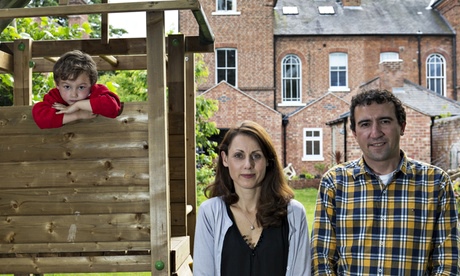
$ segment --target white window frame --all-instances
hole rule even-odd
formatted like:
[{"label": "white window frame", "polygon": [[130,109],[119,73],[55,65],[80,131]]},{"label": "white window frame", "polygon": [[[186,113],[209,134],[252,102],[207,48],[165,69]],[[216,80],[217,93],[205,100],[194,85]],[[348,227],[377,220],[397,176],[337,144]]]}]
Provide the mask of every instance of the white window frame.
[{"label": "white window frame", "polygon": [[[238,59],[238,53],[236,48],[217,48],[215,51],[215,80],[217,85],[218,83],[223,80],[219,80],[219,76],[218,74],[219,70],[235,70],[235,84],[229,83],[228,80],[228,73],[224,74],[226,75],[225,81],[226,81],[231,85],[235,85],[233,86],[238,87],[238,63],[237,65]],[[228,51],[235,51],[235,66],[233,67],[227,66],[228,64],[228,59],[225,60],[226,64],[226,66],[220,67],[218,67],[218,52],[221,51],[226,51],[226,56],[228,53]]]},{"label": "white window frame", "polygon": [[[436,53],[427,57],[426,64],[426,78],[427,88],[432,91],[442,96],[446,96],[446,59],[440,54]],[[439,67],[436,69],[440,69],[440,72],[435,72],[435,74],[431,75],[432,69],[431,71],[431,66]],[[435,81],[434,87],[432,81]],[[441,91],[438,91],[438,85]],[[437,59],[434,62],[433,59]],[[437,71],[439,70],[434,70]]]},{"label": "white window frame", "polygon": [[[336,91],[351,91],[348,87],[348,53],[336,52],[334,53],[330,53],[329,56],[329,91],[333,92]],[[331,78],[333,71],[334,73],[341,72],[345,72],[345,85],[333,85],[332,80],[332,76]]]},{"label": "white window frame", "polygon": [[380,55],[380,63],[385,62],[402,61],[399,58],[399,53],[397,52],[381,52]]},{"label": "white window frame", "polygon": [[[302,76],[301,78],[302,72],[302,66],[300,58],[298,56],[293,54],[289,54],[283,58],[282,63],[281,61],[282,66],[281,71],[282,75],[281,78],[282,82],[281,83],[282,89],[281,87],[282,93],[282,103],[279,105],[290,105],[288,106],[297,105],[302,105]],[[285,81],[296,82],[297,88],[295,92],[297,94],[296,97],[286,97],[286,88]],[[287,76],[286,71],[286,64],[296,68],[297,72],[297,77]]]},{"label": "white window frame", "polygon": [[[324,161],[323,150],[323,129],[321,128],[303,128],[303,134],[302,132],[303,142],[303,154],[302,161]],[[319,142],[318,149],[319,147],[319,153],[317,154],[308,154],[307,151],[307,142],[309,142],[313,144],[313,150],[315,149],[314,146],[314,142]],[[313,135],[311,136],[307,136],[307,132],[311,132],[314,134],[315,132],[319,132],[317,137]]]},{"label": "white window frame", "polygon": [[[216,0],[215,4],[215,10],[216,11],[212,12],[212,15],[239,15],[242,13],[237,11],[237,0]],[[219,3],[220,1],[231,2],[232,4],[232,9],[219,9]]]}]

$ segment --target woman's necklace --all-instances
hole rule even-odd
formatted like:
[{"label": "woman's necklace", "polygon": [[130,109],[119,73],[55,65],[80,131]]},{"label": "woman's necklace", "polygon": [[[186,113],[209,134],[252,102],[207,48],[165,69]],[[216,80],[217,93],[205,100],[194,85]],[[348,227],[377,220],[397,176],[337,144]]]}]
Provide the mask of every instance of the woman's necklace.
[{"label": "woman's necklace", "polygon": [[254,230],[255,228],[254,223],[256,222],[257,218],[257,216],[254,221],[255,222],[251,222],[249,218],[248,218],[241,208],[240,209],[241,211],[245,217],[251,225],[250,230]]}]

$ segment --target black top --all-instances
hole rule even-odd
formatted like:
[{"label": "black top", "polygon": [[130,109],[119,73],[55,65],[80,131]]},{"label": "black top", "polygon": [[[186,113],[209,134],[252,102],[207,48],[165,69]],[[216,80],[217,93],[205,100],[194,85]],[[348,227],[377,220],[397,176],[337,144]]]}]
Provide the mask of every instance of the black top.
[{"label": "black top", "polygon": [[280,227],[271,227],[263,229],[257,244],[254,249],[249,246],[235,224],[234,218],[229,206],[227,204],[227,212],[233,223],[233,224],[228,230],[225,236],[222,253],[221,272],[221,276],[249,276],[268,275],[272,276],[285,275],[286,271],[289,247],[288,237],[289,233],[289,226],[287,218],[284,218]]}]

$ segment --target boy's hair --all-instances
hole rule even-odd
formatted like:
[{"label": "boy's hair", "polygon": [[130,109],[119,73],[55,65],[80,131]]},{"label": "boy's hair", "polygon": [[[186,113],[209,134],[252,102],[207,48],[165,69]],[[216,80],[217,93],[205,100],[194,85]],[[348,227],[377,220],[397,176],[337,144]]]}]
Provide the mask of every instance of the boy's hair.
[{"label": "boy's hair", "polygon": [[55,64],[53,68],[54,81],[58,84],[62,80],[74,80],[78,78],[82,73],[86,73],[90,80],[92,86],[97,82],[98,74],[97,70],[97,66],[91,56],[78,50],[74,50],[68,52],[61,56]]},{"label": "boy's hair", "polygon": [[356,106],[361,106],[370,105],[373,103],[381,104],[386,103],[393,103],[395,107],[395,114],[399,125],[402,126],[406,121],[406,113],[401,101],[392,93],[386,90],[372,89],[374,90],[365,91],[358,94],[353,97],[351,102],[350,111],[350,127],[352,131],[355,131],[356,126],[355,115],[354,113]]}]

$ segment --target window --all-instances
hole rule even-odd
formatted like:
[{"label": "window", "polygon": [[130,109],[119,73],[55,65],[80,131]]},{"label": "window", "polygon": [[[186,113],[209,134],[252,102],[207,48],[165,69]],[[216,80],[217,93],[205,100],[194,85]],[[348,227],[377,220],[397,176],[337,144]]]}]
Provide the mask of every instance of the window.
[{"label": "window", "polygon": [[347,53],[332,53],[329,55],[330,73],[330,90],[335,91],[342,91],[348,87],[347,80]]},{"label": "window", "polygon": [[282,99],[283,103],[289,102],[287,103],[297,102],[297,103],[301,101],[301,64],[300,60],[297,56],[293,55],[288,55],[283,59],[282,64]]},{"label": "window", "polygon": [[303,131],[303,139],[304,141],[303,146],[303,150],[304,154],[302,160],[305,161],[320,161],[324,160],[323,154],[322,143],[322,128],[304,128]]},{"label": "window", "polygon": [[439,54],[433,54],[428,57],[426,66],[427,82],[427,88],[431,90],[440,95],[445,96],[446,84],[445,69],[446,65],[445,64],[445,60],[443,56]]},{"label": "window", "polygon": [[216,0],[216,11],[219,12],[232,12],[236,11],[236,0]]},{"label": "window", "polygon": [[399,61],[399,53],[395,52],[383,52],[381,53],[380,54],[380,62],[393,61]]},{"label": "window", "polygon": [[237,74],[236,64],[237,62],[236,58],[237,54],[236,49],[224,48],[226,49],[217,49],[216,52],[216,82],[218,83],[224,80],[228,83],[234,86],[237,86],[237,82],[236,78]]}]

